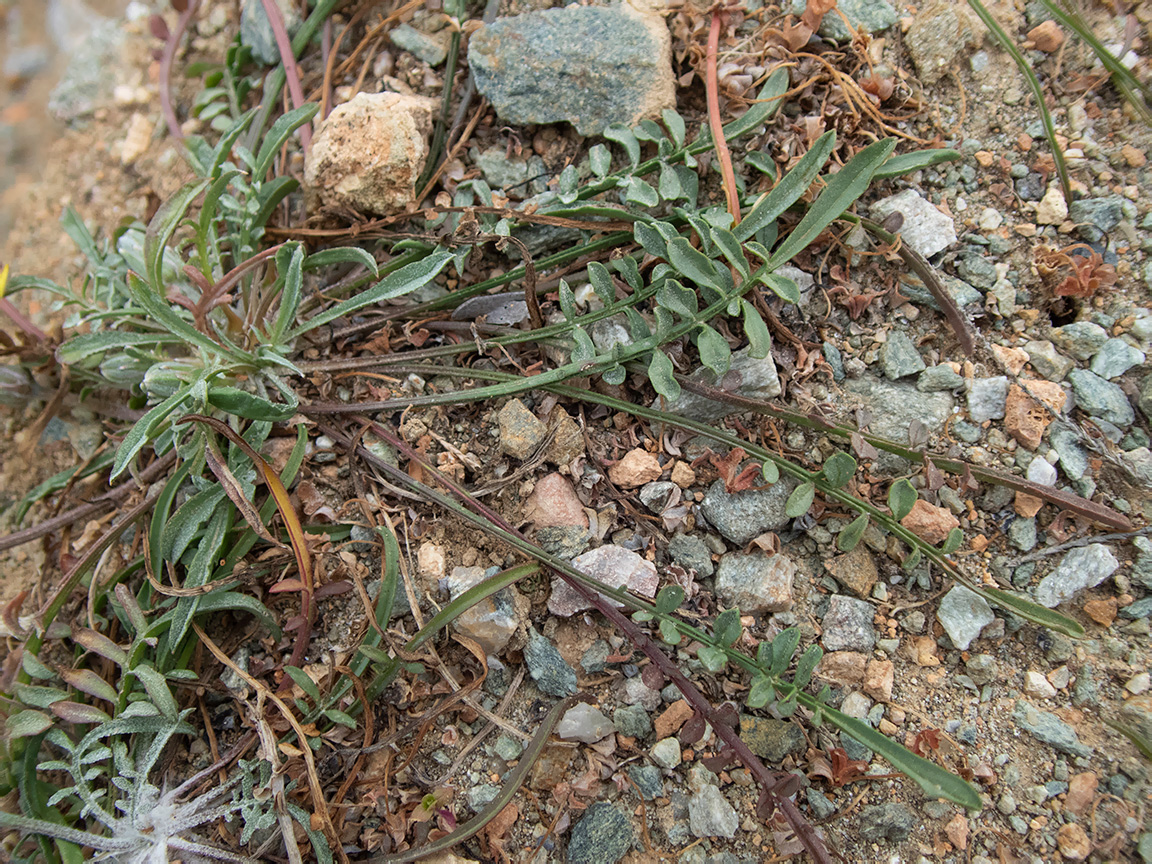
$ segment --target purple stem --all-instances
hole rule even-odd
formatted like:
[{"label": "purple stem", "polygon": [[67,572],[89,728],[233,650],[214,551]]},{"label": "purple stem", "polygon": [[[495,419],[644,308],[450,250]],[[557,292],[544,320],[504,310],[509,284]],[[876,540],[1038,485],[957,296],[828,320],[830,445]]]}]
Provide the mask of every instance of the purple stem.
[{"label": "purple stem", "polygon": [[[288,88],[294,107],[299,108],[305,103],[299,73],[289,37],[285,28],[281,13],[274,0],[262,0],[262,4],[270,22],[285,71]],[[305,123],[300,129],[301,146],[306,156],[310,149],[311,139],[311,127]]]},{"label": "purple stem", "polygon": [[184,136],[172,103],[171,92],[171,73],[176,51],[185,31],[198,8],[200,0],[193,0],[180,16],[176,25],[165,44],[159,67],[159,91],[162,113],[171,136],[181,141]]}]

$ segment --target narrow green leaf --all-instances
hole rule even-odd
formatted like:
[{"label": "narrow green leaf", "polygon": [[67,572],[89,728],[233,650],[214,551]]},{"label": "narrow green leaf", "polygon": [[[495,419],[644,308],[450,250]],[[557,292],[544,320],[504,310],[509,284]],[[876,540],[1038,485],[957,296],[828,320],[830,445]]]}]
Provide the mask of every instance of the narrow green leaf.
[{"label": "narrow green leaf", "polygon": [[323,250],[307,255],[303,263],[303,270],[307,272],[338,264],[359,264],[367,268],[375,277],[378,273],[379,265],[375,258],[366,250],[358,247],[350,246],[344,246]]},{"label": "narrow green leaf", "polygon": [[42,709],[49,708],[53,703],[68,700],[69,694],[59,688],[25,684],[17,684],[12,688],[16,699],[24,706],[36,709]]},{"label": "narrow green leaf", "polygon": [[[783,106],[783,95],[787,92],[789,85],[789,74],[787,69],[780,68],[769,76],[751,107],[739,118],[723,126],[724,138],[730,143],[760,126]],[[699,153],[712,149],[713,143],[706,124],[695,142],[688,149],[689,153]]]},{"label": "narrow green leaf", "polygon": [[197,610],[197,614],[201,615],[224,611],[243,612],[250,614],[269,630],[276,639],[281,638],[281,630],[275,618],[261,602],[252,596],[232,591],[214,591],[200,596]]},{"label": "narrow green leaf", "polygon": [[153,296],[163,296],[166,290],[161,274],[163,256],[166,245],[193,201],[208,187],[210,181],[188,182],[162,203],[150,222],[145,234],[144,245],[145,276]]},{"label": "narrow green leaf", "polygon": [[79,724],[98,724],[105,723],[111,720],[110,715],[93,705],[68,701],[54,702],[50,707],[53,714],[68,723]]},{"label": "narrow green leaf", "polygon": [[941,550],[942,554],[948,555],[959,549],[963,541],[963,532],[961,528],[957,527],[952,529],[942,545]]},{"label": "narrow green leaf", "polygon": [[711,259],[693,247],[686,237],[678,236],[668,242],[667,247],[667,259],[670,265],[687,278],[700,285],[722,290],[722,286],[713,267]]},{"label": "narrow green leaf", "polygon": [[745,156],[745,163],[764,174],[774,181],[776,180],[778,171],[775,161],[770,155],[762,151],[752,151]]},{"label": "narrow green leaf", "polygon": [[359,652],[373,662],[386,666],[392,664],[394,658],[389,655],[388,652],[376,646],[365,644],[359,646]]},{"label": "narrow green leaf", "polygon": [[253,172],[253,179],[258,182],[263,180],[271,166],[274,158],[284,144],[295,131],[313,118],[319,109],[318,103],[307,103],[282,115],[274,122],[262,139]]},{"label": "narrow green leaf", "polygon": [[452,259],[454,254],[451,249],[437,248],[426,257],[400,268],[361,293],[318,313],[286,334],[286,339],[291,339],[331,321],[372,305],[410,293],[431,282]]},{"label": "narrow green leaf", "polygon": [[571,288],[565,280],[561,279],[559,284],[558,295],[562,313],[567,321],[573,321],[577,316],[575,295]]},{"label": "narrow green leaf", "polygon": [[797,518],[807,513],[813,503],[815,494],[815,485],[811,482],[806,482],[797,487],[790,495],[785,504],[785,514],[791,518]]},{"label": "narrow green leaf", "polygon": [[947,162],[960,160],[963,156],[958,151],[943,148],[929,149],[891,156],[876,172],[873,176],[873,180],[888,179],[912,173]]},{"label": "narrow green leaf", "polygon": [[157,426],[183,403],[191,391],[191,385],[185,385],[170,397],[148,411],[130,430],[117,450],[110,477],[112,481],[119,476],[151,438]]},{"label": "narrow green leaf", "polygon": [[726,340],[715,330],[707,325],[701,325],[697,337],[697,347],[699,351],[702,364],[714,372],[718,378],[726,374],[730,366],[731,356],[731,350]]},{"label": "narrow green leaf", "polygon": [[1076,621],[1053,610],[1042,606],[1024,597],[987,586],[976,586],[977,592],[990,602],[1026,620],[1076,638],[1082,638],[1085,634],[1083,627]]},{"label": "narrow green leaf", "polygon": [[158,333],[134,333],[111,331],[97,332],[77,335],[69,339],[56,349],[56,361],[66,365],[76,365],[88,357],[109,351],[127,347],[137,347],[166,345],[180,342],[176,337]]},{"label": "narrow green leaf", "polygon": [[238,388],[227,386],[209,387],[207,399],[211,405],[230,414],[247,419],[271,422],[282,422],[293,416],[298,408],[298,400],[291,403],[275,403]]},{"label": "narrow green leaf", "polygon": [[758,311],[750,301],[741,298],[740,304],[743,315],[744,330],[749,342],[749,355],[755,359],[763,359],[769,355],[771,348],[771,338],[766,324]]},{"label": "narrow green leaf", "polygon": [[324,715],[333,722],[354,730],[357,728],[357,721],[344,711],[332,708],[324,711]]},{"label": "narrow green leaf", "polygon": [[918,494],[907,478],[901,478],[890,486],[888,494],[888,505],[895,519],[899,521],[906,517],[912,510],[918,498]]},{"label": "narrow green leaf", "polygon": [[831,486],[838,489],[845,487],[855,474],[857,467],[856,460],[849,454],[839,450],[826,460],[822,470],[823,476]]},{"label": "narrow green leaf", "polygon": [[603,380],[608,384],[614,386],[619,386],[623,384],[627,376],[627,371],[622,365],[618,364],[609,368],[602,373]]},{"label": "narrow green leaf", "polygon": [[5,723],[6,732],[9,739],[14,739],[39,735],[52,727],[54,722],[51,717],[39,711],[33,710],[23,710],[9,716]]},{"label": "narrow green leaf", "polygon": [[749,239],[773,222],[805,193],[828,160],[835,146],[836,133],[830,130],[818,138],[809,150],[791,170],[786,173],[776,185],[757,202],[736,228],[735,235],[741,242]]},{"label": "narrow green leaf", "polygon": [[650,119],[644,119],[632,129],[638,140],[652,142],[654,143],[663,140],[665,136],[663,131],[659,125]]},{"label": "narrow green leaf", "polygon": [[979,810],[982,806],[981,798],[974,788],[959,777],[947,771],[934,763],[916,755],[865,723],[828,706],[823,706],[823,713],[826,720],[852,738],[883,757],[896,769],[913,779],[928,797],[945,799],[971,810]]},{"label": "narrow green leaf", "polygon": [[774,270],[788,261],[805,248],[829,225],[838,218],[866,191],[874,173],[888,157],[896,145],[896,138],[886,138],[869,145],[854,156],[838,173],[829,178],[825,189],[812,205],[796,227],[776,248],[768,264],[768,270]]},{"label": "narrow green leaf", "polygon": [[179,717],[179,707],[169,688],[166,680],[163,675],[150,665],[142,664],[131,670],[144,687],[151,701],[161,712],[167,718],[175,720]]},{"label": "narrow green leaf", "polygon": [[[128,272],[127,283],[132,298],[157,323],[161,324],[170,334],[215,356],[233,354],[205,334],[196,329],[175,311],[163,296],[153,292],[144,281],[134,273]],[[247,353],[241,357],[248,358]]]},{"label": "narrow green leaf", "polygon": [[713,243],[721,252],[728,261],[741,275],[742,279],[747,279],[750,273],[750,269],[740,242],[732,232],[724,228],[712,227],[710,231]]},{"label": "narrow green leaf", "polygon": [[867,514],[861,514],[840,532],[837,541],[837,546],[840,551],[845,552],[849,552],[857,546],[863,535],[869,523],[869,518]]},{"label": "narrow green leaf", "polygon": [[659,395],[671,402],[675,402],[681,395],[681,388],[674,376],[674,370],[672,362],[668,356],[660,349],[653,349],[648,368],[648,376],[653,387]]},{"label": "narrow green leaf", "polygon": [[641,153],[640,144],[632,130],[621,124],[614,124],[607,127],[603,133],[603,137],[620,145],[625,151],[632,166],[636,166],[639,162]]},{"label": "narrow green leaf", "polygon": [[300,687],[303,692],[312,699],[313,703],[318,705],[321,701],[321,695],[317,685],[304,670],[293,666],[284,666],[284,670],[292,679],[295,684]]}]

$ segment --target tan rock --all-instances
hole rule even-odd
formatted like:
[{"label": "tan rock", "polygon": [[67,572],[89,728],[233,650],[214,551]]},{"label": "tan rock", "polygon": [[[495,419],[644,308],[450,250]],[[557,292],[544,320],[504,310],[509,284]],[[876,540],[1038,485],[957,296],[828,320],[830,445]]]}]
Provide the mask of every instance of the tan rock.
[{"label": "tan rock", "polygon": [[1097,775],[1091,772],[1084,772],[1071,777],[1069,781],[1069,789],[1064,802],[1065,811],[1079,817],[1087,814],[1096,796],[1099,781]]},{"label": "tan rock", "polygon": [[525,520],[534,524],[536,528],[556,526],[579,527],[588,528],[588,520],[582,503],[576,494],[571,482],[558,473],[552,473],[545,476],[538,481],[525,506]]},{"label": "tan rock", "polygon": [[655,456],[640,447],[630,451],[618,462],[609,468],[608,475],[611,482],[622,488],[634,488],[653,481],[659,478],[663,470]]},{"label": "tan rock", "polygon": [[662,740],[676,733],[690,717],[694,714],[694,710],[685,699],[681,699],[671,705],[658,716],[654,720],[655,735],[658,740]]},{"label": "tan rock", "polygon": [[585,453],[585,442],[581,428],[573,418],[562,408],[556,407],[553,411],[550,419],[553,436],[546,452],[546,460],[560,467],[566,466],[574,460]]},{"label": "tan rock", "polygon": [[1131,145],[1126,143],[1121,149],[1121,156],[1129,167],[1143,167],[1147,161],[1146,153]]},{"label": "tan rock", "polygon": [[849,552],[826,561],[824,566],[838,582],[858,596],[866,598],[877,580],[878,572],[873,556],[865,544],[860,543]]},{"label": "tan rock", "polygon": [[1074,822],[1062,826],[1057,834],[1057,844],[1061,854],[1067,861],[1081,861],[1086,860],[1092,850],[1092,844],[1083,828]]},{"label": "tan rock", "polygon": [[932,505],[922,499],[918,499],[912,509],[901,521],[902,526],[911,531],[926,542],[937,545],[944,541],[954,528],[959,527],[959,521],[948,509]]},{"label": "tan rock", "polygon": [[320,125],[305,163],[305,183],[311,200],[315,203],[383,215],[406,211],[414,206],[414,184],[424,166],[428,147],[427,140],[439,102],[429,98],[390,93],[360,93],[348,102],[336,107]]},{"label": "tan rock", "polygon": [[993,353],[1008,372],[1013,375],[1018,375],[1029,360],[1029,354],[1019,347],[1010,347],[993,344],[991,348]]},{"label": "tan rock", "polygon": [[864,693],[878,702],[886,702],[891,699],[894,682],[894,665],[892,661],[886,660],[871,659],[867,664],[863,689]]},{"label": "tan rock", "polygon": [[501,409],[498,414],[499,439],[502,451],[517,459],[524,460],[533,455],[547,434],[547,427],[518,399],[511,399]]},{"label": "tan rock", "polygon": [[683,490],[692,487],[696,482],[696,476],[694,471],[687,463],[677,460],[673,465],[670,477],[671,481]]},{"label": "tan rock", "polygon": [[1119,605],[1115,598],[1108,598],[1104,599],[1093,599],[1086,602],[1083,608],[1085,613],[1094,621],[1104,627],[1110,626],[1115,619],[1118,611]]},{"label": "tan rock", "polygon": [[[1028,388],[1043,404],[1030,396],[1018,384],[1011,384],[1006,400],[1004,424],[1006,431],[1022,445],[1031,450],[1035,450],[1041,442],[1044,432],[1052,420],[1053,412],[1057,415],[1062,411],[1068,395],[1057,382],[1031,380],[1027,382]],[[1046,410],[1045,405],[1052,411]]]},{"label": "tan rock", "polygon": [[818,677],[833,683],[846,686],[860,686],[864,680],[867,657],[863,653],[847,651],[825,653],[820,662],[817,671]]},{"label": "tan rock", "polygon": [[122,165],[131,165],[147,152],[151,144],[154,131],[154,123],[145,115],[136,111],[130,118],[127,126],[125,138],[121,146],[120,157]]},{"label": "tan rock", "polygon": [[1068,217],[1068,208],[1062,191],[1058,183],[1053,182],[1037,206],[1035,220],[1039,225],[1059,225]]},{"label": "tan rock", "polygon": [[1030,518],[1036,515],[1042,507],[1044,502],[1041,498],[1019,491],[1015,494],[1014,509],[1017,514],[1025,518]]},{"label": "tan rock", "polygon": [[950,822],[945,826],[944,831],[950,842],[957,850],[962,851],[967,850],[970,829],[968,821],[963,814],[956,814]]},{"label": "tan rock", "polygon": [[924,635],[916,637],[913,641],[913,648],[917,665],[924,667],[930,667],[940,665],[940,660],[937,654],[937,642],[932,636]]},{"label": "tan rock", "polygon": [[1063,44],[1065,37],[1063,32],[1055,21],[1048,19],[1030,30],[1027,35],[1028,40],[1032,42],[1034,47],[1038,50],[1045,53],[1053,53]]}]

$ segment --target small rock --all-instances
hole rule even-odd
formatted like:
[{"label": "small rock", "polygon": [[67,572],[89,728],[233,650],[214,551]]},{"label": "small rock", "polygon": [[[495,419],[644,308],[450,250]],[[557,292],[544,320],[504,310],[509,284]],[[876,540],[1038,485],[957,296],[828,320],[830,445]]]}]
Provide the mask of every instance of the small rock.
[{"label": "small rock", "polygon": [[661,703],[661,695],[659,690],[649,687],[640,676],[627,678],[619,688],[620,699],[628,705],[641,705],[647,712],[655,711]]},{"label": "small rock", "polygon": [[822,620],[823,630],[821,640],[826,651],[836,651],[845,650],[869,652],[875,644],[875,633],[873,627],[874,608],[870,603],[843,595],[834,595],[830,598],[829,607]]},{"label": "small rock", "polygon": [[821,820],[829,818],[836,812],[837,808],[836,804],[814,787],[810,786],[805,791],[805,797],[816,819]]},{"label": "small rock", "polygon": [[893,380],[919,373],[925,369],[925,364],[911,340],[903,331],[895,330],[889,332],[887,340],[881,349],[880,355],[883,372],[888,379]]},{"label": "small rock", "polygon": [[940,660],[937,654],[937,647],[936,640],[931,636],[926,635],[916,637],[913,641],[913,647],[917,664],[922,667],[930,667],[940,665]]},{"label": "small rock", "polygon": [[969,835],[969,826],[968,821],[963,814],[956,814],[944,828],[945,834],[954,847],[960,851],[967,850]]},{"label": "small rock", "polygon": [[1016,192],[1023,201],[1040,201],[1045,194],[1044,177],[1036,172],[1028,172],[1015,181]]},{"label": "small rock", "polygon": [[937,613],[937,618],[947,633],[954,646],[961,651],[967,650],[973,640],[977,638],[984,627],[991,623],[995,617],[988,603],[979,595],[963,586],[957,585],[950,590],[941,601]]},{"label": "small rock", "polygon": [[571,526],[547,526],[537,530],[535,534],[536,543],[545,551],[562,559],[569,561],[579,555],[586,550],[589,544],[589,533],[586,528]]},{"label": "small rock", "polygon": [[668,770],[674,769],[682,763],[680,742],[675,738],[669,737],[657,741],[650,750],[650,757],[655,764]]},{"label": "small rock", "polygon": [[619,487],[629,489],[639,487],[658,479],[663,471],[656,456],[641,448],[635,448],[627,453],[621,460],[610,467],[608,473],[609,479]]},{"label": "small rock", "polygon": [[669,506],[680,501],[680,487],[669,481],[654,481],[643,486],[639,493],[640,501],[649,511],[658,515],[662,514]]},{"label": "small rock", "polygon": [[695,712],[685,699],[679,699],[673,703],[655,719],[654,728],[656,737],[662,739],[674,735]]},{"label": "small rock", "polygon": [[490,188],[518,193],[521,198],[526,191],[525,185],[529,179],[529,169],[527,160],[522,158],[509,158],[507,147],[495,146],[482,151],[476,150],[472,151],[473,161]]},{"label": "small rock", "polygon": [[961,8],[955,4],[945,2],[932,4],[922,7],[905,34],[905,43],[921,80],[925,86],[930,86],[946,75],[954,60],[960,52],[975,41],[970,20]]},{"label": "small rock", "polygon": [[992,344],[991,349],[997,360],[1011,376],[1018,376],[1030,359],[1026,351],[1019,348]]},{"label": "small rock", "polygon": [[904,218],[900,233],[903,242],[926,258],[932,257],[957,241],[953,220],[911,189],[907,189],[881,200],[872,205],[869,211],[875,220],[881,222],[893,212],[900,212]]},{"label": "small rock", "polygon": [[1041,711],[1021,700],[1017,701],[1012,716],[1013,720],[1041,742],[1054,747],[1058,750],[1071,756],[1084,757],[1090,756],[1093,752],[1091,748],[1081,744],[1074,729],[1052,713]]},{"label": "small rock", "polygon": [[676,107],[675,82],[671,67],[671,40],[667,25],[658,14],[639,13],[626,4],[610,8],[576,6],[541,10],[498,20],[471,35],[468,54],[469,66],[480,93],[490,100],[502,120],[519,125],[565,121],[573,123],[582,135],[596,135],[615,122],[631,127],[644,117],[658,117],[662,109]]},{"label": "small rock", "polygon": [[1070,219],[1077,224],[1079,236],[1090,243],[1098,242],[1106,232],[1113,230],[1120,222],[1123,217],[1123,200],[1118,194],[1101,198],[1093,198],[1076,200],[1070,205],[1069,212]]},{"label": "small rock", "polygon": [[498,415],[498,423],[501,449],[505,453],[517,459],[524,460],[531,456],[537,450],[547,433],[547,427],[532,412],[527,409],[519,399],[511,399],[501,409]]},{"label": "small rock", "polygon": [[1004,376],[972,380],[967,398],[969,419],[974,423],[981,424],[988,420],[999,419],[1005,417],[1006,399],[1008,392],[1008,379]]},{"label": "small rock", "polygon": [[[771,354],[759,359],[751,357],[750,347],[732,353],[729,370],[724,377],[724,389],[744,397],[766,401],[776,398],[782,391],[777,369]],[[673,414],[702,422],[713,422],[733,414],[740,413],[742,409],[728,403],[714,401],[682,389],[681,394],[675,402],[663,409]],[[717,386],[717,376],[712,370],[702,367],[689,376],[690,380],[709,386]]]},{"label": "small rock", "polygon": [[793,604],[792,591],[796,567],[790,558],[782,554],[771,555],[761,552],[747,554],[732,552],[721,557],[716,576],[716,594],[727,606],[738,606],[743,612],[779,612],[787,610]]},{"label": "small rock", "polygon": [[1029,354],[1029,362],[1039,375],[1051,382],[1058,382],[1064,379],[1067,374],[1076,365],[1073,361],[1057,351],[1052,343],[1046,340],[1036,340],[1025,343],[1024,350]]},{"label": "small rock", "polygon": [[1023,552],[1029,552],[1034,548],[1037,542],[1037,527],[1035,518],[1018,518],[1013,520],[1007,532],[1009,540],[1013,547]]},{"label": "small rock", "polygon": [[1036,456],[1029,464],[1026,474],[1026,479],[1039,485],[1046,486],[1054,486],[1057,479],[1057,473],[1055,468],[1042,456]]},{"label": "small rock", "polygon": [[147,116],[139,112],[134,112],[129,120],[120,153],[121,165],[131,165],[147,152],[151,143],[154,131],[154,124]]},{"label": "small rock", "polygon": [[1149,690],[1152,685],[1152,676],[1147,672],[1141,672],[1134,676],[1125,683],[1124,689],[1133,695],[1141,695]]},{"label": "small rock", "polygon": [[791,478],[784,477],[765,489],[728,493],[722,480],[717,480],[709,489],[701,503],[701,511],[708,523],[734,544],[742,547],[758,536],[768,531],[776,531],[786,526],[790,519],[784,511],[785,503],[797,484]]},{"label": "small rock", "polygon": [[649,765],[632,765],[626,769],[629,777],[635,785],[642,799],[650,801],[662,796],[664,792],[663,780],[659,768]]},{"label": "small rock", "polygon": [[1090,368],[1093,373],[1104,379],[1110,380],[1122,375],[1130,369],[1145,362],[1145,354],[1121,338],[1110,338],[1103,345],[1094,357]]},{"label": "small rock", "polygon": [[689,823],[692,834],[698,838],[711,837],[733,838],[739,825],[739,819],[737,813],[716,786],[706,785],[691,796],[688,803]]},{"label": "small rock", "polygon": [[983,256],[977,253],[965,253],[960,256],[957,266],[957,272],[960,278],[979,289],[988,290],[994,286],[999,278],[994,264]]},{"label": "small rock", "polygon": [[588,521],[583,504],[577,496],[570,480],[559,473],[550,473],[541,478],[536,484],[525,506],[525,520],[534,524],[536,528],[556,526],[575,527],[587,529]]},{"label": "small rock", "polygon": [[832,683],[844,686],[859,686],[864,682],[865,669],[868,658],[860,652],[848,651],[838,651],[824,654],[818,666],[817,673],[819,677]]},{"label": "small rock", "polygon": [[1107,627],[1111,625],[1116,617],[1119,606],[1115,598],[1089,600],[1084,605],[1083,610],[1091,619],[1102,626]]},{"label": "small rock", "polygon": [[615,731],[613,724],[598,708],[580,701],[566,712],[557,724],[555,734],[563,740],[577,740],[587,744],[593,744]]},{"label": "small rock", "polygon": [[868,662],[863,689],[864,693],[879,702],[886,702],[890,701],[894,684],[894,665],[892,661],[872,659]]},{"label": "small rock", "polygon": [[1025,673],[1023,688],[1025,694],[1040,699],[1047,699],[1056,696],[1056,690],[1042,673],[1034,670],[1030,670]]},{"label": "small rock", "polygon": [[1052,338],[1058,347],[1078,360],[1087,361],[1102,348],[1109,338],[1107,332],[1098,324],[1088,321],[1080,321],[1056,328],[1051,331]]},{"label": "small rock", "polygon": [[922,499],[918,499],[911,510],[901,521],[901,525],[929,543],[935,545],[942,543],[953,529],[959,526],[959,521],[948,509],[930,504]]},{"label": "small rock", "polygon": [[642,739],[652,732],[653,728],[651,719],[647,711],[642,705],[632,705],[617,709],[613,715],[613,724],[617,732],[625,736],[638,739]]},{"label": "small rock", "polygon": [[474,812],[479,812],[500,794],[500,787],[486,783],[477,785],[473,786],[467,791],[467,798],[469,806]]},{"label": "small rock", "polygon": [[878,572],[872,555],[865,545],[859,543],[852,551],[825,561],[824,566],[840,584],[861,598],[868,596],[877,580]]},{"label": "small rock", "polygon": [[714,567],[711,557],[711,553],[706,544],[698,536],[687,534],[678,534],[672,538],[668,545],[668,552],[674,562],[689,571],[695,571],[698,576],[705,578],[712,576],[714,572]]},{"label": "small rock", "polygon": [[1047,20],[1028,31],[1027,37],[1033,44],[1036,49],[1048,54],[1055,52],[1064,42],[1064,34],[1057,23],[1052,20]]},{"label": "small rock", "polygon": [[1083,772],[1069,778],[1069,788],[1064,804],[1065,811],[1077,817],[1083,817],[1088,813],[1090,807],[1095,799],[1099,781],[1097,775],[1091,772]]},{"label": "small rock", "polygon": [[585,454],[585,441],[580,427],[572,417],[561,408],[557,407],[553,411],[550,418],[552,434],[552,439],[546,450],[546,459],[553,464],[560,466],[567,466],[575,459]]},{"label": "small rock", "polygon": [[360,93],[348,102],[336,107],[321,124],[306,158],[305,182],[310,194],[325,205],[383,215],[404,211],[414,205],[414,184],[423,168],[434,114],[439,108],[439,102],[433,99],[388,92],[375,94]]},{"label": "small rock", "polygon": [[570,864],[615,864],[630,851],[634,840],[634,833],[629,816],[614,805],[607,802],[597,801],[589,806],[580,820],[573,826],[567,848],[566,861]]},{"label": "small rock", "polygon": [[438,34],[431,35],[420,31],[408,24],[402,23],[393,27],[389,32],[389,39],[396,46],[412,54],[418,59],[433,67],[438,66],[444,62],[447,56],[449,46],[447,41]]},{"label": "small rock", "polygon": [[529,674],[541,692],[558,697],[563,697],[574,694],[577,689],[577,678],[575,672],[565,661],[551,641],[537,632],[534,628],[530,628],[528,642],[523,651]]},{"label": "small rock", "polygon": [[893,843],[901,843],[907,839],[916,823],[916,817],[906,805],[895,802],[864,807],[860,815],[860,837],[869,842],[884,840]]},{"label": "small rock", "polygon": [[1004,430],[1026,448],[1034,450],[1040,445],[1043,435],[1051,421],[1052,414],[1046,409],[1045,404],[1058,416],[1063,409],[1067,395],[1060,385],[1050,381],[1027,381],[1029,390],[1044,403],[1038,402],[1015,383],[1010,386],[1005,403],[1004,416]]},{"label": "small rock", "polygon": [[787,755],[802,753],[805,745],[803,736],[796,725],[792,722],[746,715],[740,715],[740,737],[754,754],[774,764],[780,764]]},{"label": "small rock", "polygon": [[[613,588],[626,588],[645,597],[654,597],[659,583],[659,578],[654,564],[636,553],[618,546],[609,544],[589,551],[572,560],[573,567],[591,577]],[[558,576],[553,576],[552,592],[548,602],[548,609],[552,614],[562,617],[569,617],[592,606],[585,598]]]},{"label": "small rock", "polygon": [[946,363],[926,368],[919,376],[916,386],[918,391],[927,392],[954,391],[965,385],[965,379],[955,371]]},{"label": "small rock", "polygon": [[1075,369],[1068,376],[1079,408],[1091,415],[1123,428],[1132,424],[1135,419],[1135,414],[1123,390],[1117,385],[1102,378],[1087,370]]},{"label": "small rock", "polygon": [[[887,0],[840,0],[835,11],[824,14],[818,27],[818,33],[825,38],[841,42],[850,41],[854,34],[849,29],[837,11],[841,12],[853,29],[875,34],[891,27],[899,20],[899,15],[895,7]],[[797,16],[804,12],[805,6],[804,0],[793,0],[791,11]]]},{"label": "small rock", "polygon": [[1036,588],[1035,595],[1037,602],[1049,608],[1054,608],[1072,597],[1080,591],[1098,585],[1120,566],[1108,546],[1099,543],[1070,550],[1064,557],[1056,570],[1044,577]]},{"label": "small rock", "polygon": [[1057,845],[1062,856],[1068,861],[1083,861],[1087,859],[1093,848],[1092,843],[1083,828],[1075,823],[1068,823],[1061,826],[1057,834]]},{"label": "small rock", "polygon": [[1079,444],[1079,438],[1074,431],[1063,425],[1057,424],[1050,433],[1049,438],[1052,446],[1058,454],[1061,468],[1066,476],[1073,481],[1079,480],[1085,475],[1089,468],[1087,456]]},{"label": "small rock", "polygon": [[1068,216],[1068,207],[1058,182],[1053,181],[1037,206],[1035,216],[1036,223],[1040,225],[1060,225]]},{"label": "small rock", "polygon": [[696,475],[692,468],[685,462],[678,460],[673,463],[670,477],[671,481],[682,489],[688,489],[696,483]]},{"label": "small rock", "polygon": [[983,686],[992,682],[997,677],[998,667],[995,658],[987,654],[978,654],[969,658],[965,665],[968,675],[977,686]]}]

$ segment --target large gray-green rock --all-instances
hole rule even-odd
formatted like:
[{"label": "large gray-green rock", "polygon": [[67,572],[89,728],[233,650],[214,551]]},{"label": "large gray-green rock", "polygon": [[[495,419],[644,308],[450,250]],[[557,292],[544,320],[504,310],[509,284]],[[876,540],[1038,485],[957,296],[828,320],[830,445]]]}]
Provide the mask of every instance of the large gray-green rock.
[{"label": "large gray-green rock", "polygon": [[535,682],[540,691],[552,696],[563,697],[574,694],[577,689],[577,676],[552,643],[534,629],[530,629],[528,642],[523,652],[530,676]]},{"label": "large gray-green rock", "polygon": [[916,347],[908,336],[901,330],[894,330],[889,333],[886,342],[881,349],[880,354],[881,363],[885,377],[894,381],[907,376],[914,375],[924,370],[926,366]]},{"label": "large gray-green rock", "polygon": [[764,489],[728,493],[722,480],[716,481],[708,490],[701,505],[701,511],[707,521],[732,543],[742,546],[766,531],[774,531],[782,528],[790,521],[784,509],[789,496],[797,484],[791,477],[782,477],[779,481]]},{"label": "large gray-green rock", "polygon": [[1091,415],[1123,428],[1134,422],[1135,414],[1123,390],[1117,385],[1087,370],[1075,369],[1068,375],[1078,407]]},{"label": "large gray-green rock", "polygon": [[[851,23],[854,28],[862,29],[866,32],[872,34],[888,29],[899,20],[899,13],[889,0],[839,0],[836,9],[824,15],[818,27],[818,33],[825,38],[840,41],[848,40],[853,37],[838,12],[842,13]],[[796,15],[802,14],[806,6],[806,0],[793,0],[791,12]]]},{"label": "large gray-green rock", "polygon": [[567,864],[615,864],[631,849],[634,835],[629,817],[614,805],[606,802],[597,802],[589,806],[584,815],[572,830],[567,851]]},{"label": "large gray-green rock", "polygon": [[[240,28],[241,43],[251,49],[254,58],[267,65],[278,65],[281,61],[273,30],[261,0],[245,0],[241,13]],[[289,37],[294,36],[301,23],[301,19],[293,3],[288,0],[275,0]]]},{"label": "large gray-green rock", "polygon": [[[781,386],[776,368],[770,353],[763,358],[753,358],[748,347],[732,353],[729,370],[724,377],[724,389],[741,396],[766,401],[781,395]],[[676,401],[664,409],[673,414],[702,422],[711,422],[736,413],[742,413],[743,409],[728,403],[718,402],[682,389],[681,394]],[[706,367],[702,367],[690,375],[691,381],[713,387],[717,387],[717,375]]]},{"label": "large gray-green rock", "polygon": [[[913,385],[900,382],[891,382],[871,377],[846,380],[844,389],[857,396],[872,417],[869,429],[872,433],[907,444],[910,424],[914,419],[925,425],[931,435],[938,432],[951,414],[955,401],[949,392],[921,392]],[[875,463],[882,470],[900,471],[907,466],[907,462],[898,456],[882,452]]]},{"label": "large gray-green rock", "polygon": [[576,6],[542,10],[502,19],[480,29],[471,38],[467,58],[479,92],[489,99],[502,119],[516,124],[571,122],[583,136],[598,134],[613,123],[632,125],[646,117],[656,117],[663,108],[675,108],[675,80],[672,73],[670,35],[662,17],[639,13],[626,4],[609,8]]}]

